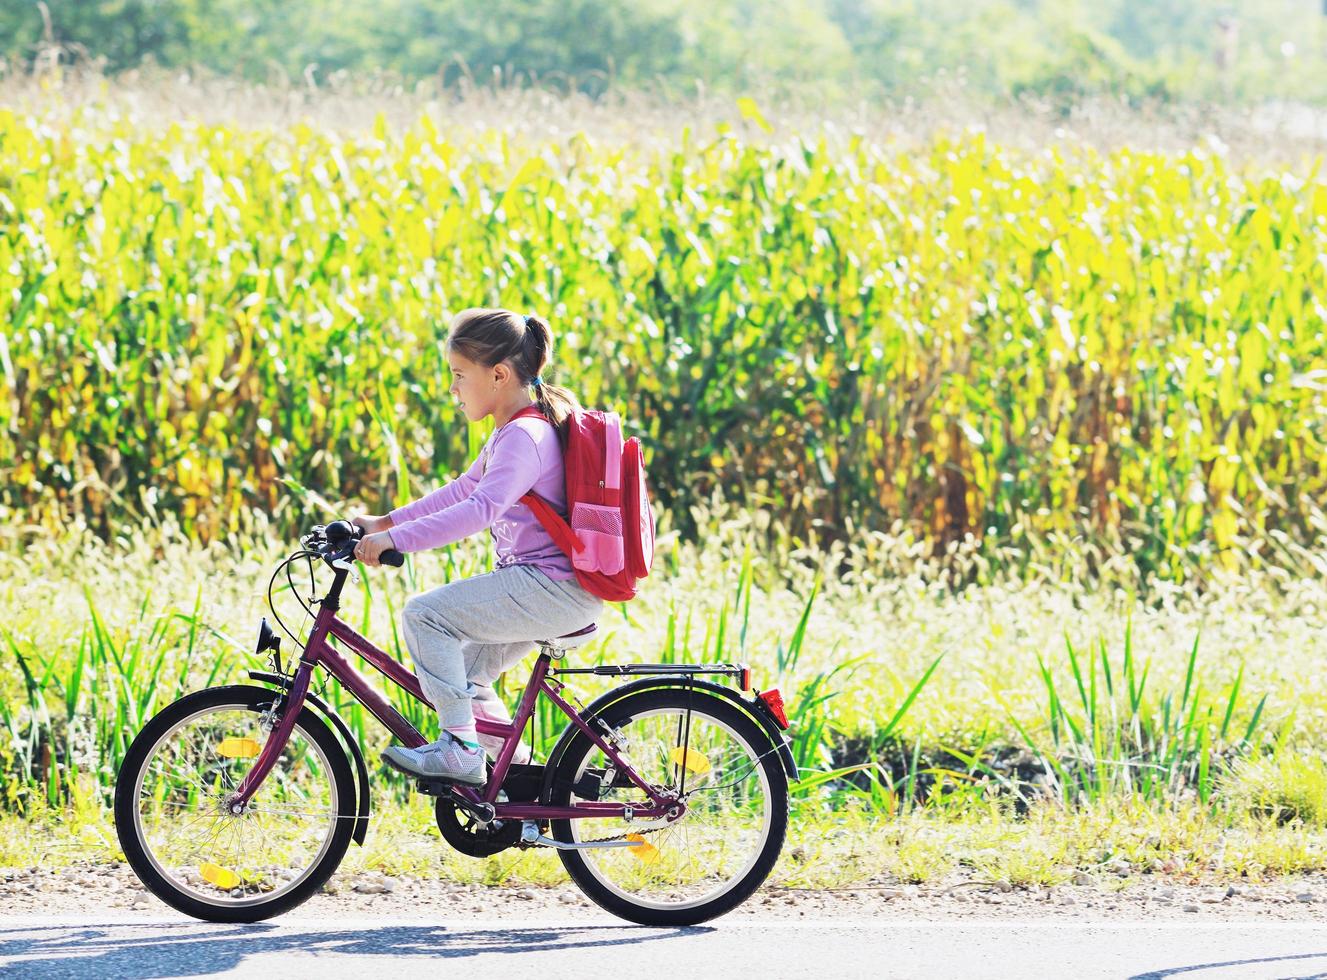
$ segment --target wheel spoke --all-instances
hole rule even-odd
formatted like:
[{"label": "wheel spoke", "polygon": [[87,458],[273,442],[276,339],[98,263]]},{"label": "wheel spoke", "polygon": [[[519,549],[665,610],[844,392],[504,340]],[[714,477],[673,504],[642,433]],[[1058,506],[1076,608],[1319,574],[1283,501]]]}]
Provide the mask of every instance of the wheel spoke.
[{"label": "wheel spoke", "polygon": [[[253,808],[250,812],[264,816],[283,817],[304,817],[317,818],[321,820],[327,820],[336,819],[336,815],[329,812],[323,812],[279,809],[265,807]],[[355,819],[351,815],[348,819]]]},{"label": "wheel spoke", "polygon": [[355,814],[342,816],[326,811],[320,812],[296,810],[276,809],[265,807],[254,807],[251,812],[264,816],[291,817],[312,817],[321,820],[330,820],[339,819],[354,820],[359,818]]},{"label": "wheel spoke", "polygon": [[215,808],[213,807],[164,800],[157,802],[157,805],[183,809],[189,809],[199,811],[205,811],[215,812]]}]

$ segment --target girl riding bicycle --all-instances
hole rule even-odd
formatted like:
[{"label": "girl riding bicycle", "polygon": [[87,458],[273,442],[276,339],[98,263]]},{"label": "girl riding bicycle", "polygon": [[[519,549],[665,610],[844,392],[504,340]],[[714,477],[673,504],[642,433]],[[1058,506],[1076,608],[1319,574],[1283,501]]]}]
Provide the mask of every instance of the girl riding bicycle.
[{"label": "girl riding bicycle", "polygon": [[[173,908],[212,922],[252,922],[285,912],[317,893],[353,843],[366,841],[373,793],[359,738],[311,685],[321,672],[388,729],[397,743],[383,757],[435,798],[436,825],[446,845],[481,859],[511,848],[553,848],[584,895],[612,913],[645,925],[692,925],[728,911],[747,899],[774,868],[787,833],[789,782],[797,773],[780,693],[753,689],[748,665],[632,662],[573,666],[560,663],[567,650],[589,641],[604,601],[631,590],[624,540],[587,526],[585,539],[550,515],[583,510],[603,521],[620,494],[625,527],[641,522],[642,547],[652,518],[639,508],[626,518],[627,486],[643,479],[638,442],[622,439],[616,413],[585,412],[567,391],[542,384],[553,341],[545,323],[500,309],[459,313],[447,338],[453,392],[471,422],[494,415],[498,427],[466,474],[392,514],[311,526],[271,575],[267,599],[278,625],[298,649],[289,661],[265,617],[254,650],[273,670],[249,670],[252,683],[214,685],[186,694],[154,714],[135,736],[116,774],[115,812],[118,839],[139,880]],[[417,677],[338,616],[353,554],[369,565],[401,565],[402,554],[455,541],[489,527],[499,555],[496,570],[413,597],[404,608],[404,629]],[[311,628],[303,639],[285,629],[272,598],[272,585],[298,563],[308,563]],[[443,732],[433,743],[350,663],[357,655],[414,704],[426,700],[437,709]],[[538,709],[545,704],[568,719],[554,746],[533,765],[515,754]],[[490,685],[538,643],[540,649],[512,720]],[[586,706],[567,691],[571,674],[619,678]],[[480,738],[495,742],[493,770],[488,772]],[[324,592],[314,574],[324,566],[333,577]],[[583,566],[621,565],[616,575]],[[593,425],[602,425],[603,446],[594,443]],[[596,481],[604,498],[587,503]]]},{"label": "girl riding bicycle", "polygon": [[[547,385],[541,375],[552,359],[553,339],[549,326],[537,317],[501,309],[473,308],[458,312],[450,325],[445,348],[453,379],[449,390],[471,423],[494,417],[495,431],[464,475],[384,516],[361,516],[353,519],[366,533],[355,549],[355,558],[374,567],[385,550],[409,552],[441,547],[489,528],[498,558],[493,572],[453,582],[411,598],[403,610],[403,632],[424,692],[437,711],[441,728],[439,739],[415,749],[392,745],[382,756],[394,768],[417,777],[477,785],[485,783],[485,748],[496,755],[501,739],[476,734],[475,716],[508,723],[511,715],[491,686],[498,676],[528,654],[537,638],[574,632],[594,622],[605,602],[578,584],[571,562],[520,498],[532,489],[565,518],[565,477],[559,429],[578,402],[566,388]],[[535,405],[544,417],[513,415]]]}]

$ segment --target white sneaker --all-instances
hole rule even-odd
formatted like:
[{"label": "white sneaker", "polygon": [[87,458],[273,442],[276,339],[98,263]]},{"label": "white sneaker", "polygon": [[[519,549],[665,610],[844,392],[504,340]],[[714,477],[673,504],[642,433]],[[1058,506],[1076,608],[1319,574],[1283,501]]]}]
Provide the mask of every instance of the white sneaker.
[{"label": "white sneaker", "polygon": [[443,731],[439,739],[415,749],[392,745],[382,753],[382,760],[399,771],[415,777],[482,786],[487,781],[485,753],[479,749],[471,750],[460,744],[450,733]]}]

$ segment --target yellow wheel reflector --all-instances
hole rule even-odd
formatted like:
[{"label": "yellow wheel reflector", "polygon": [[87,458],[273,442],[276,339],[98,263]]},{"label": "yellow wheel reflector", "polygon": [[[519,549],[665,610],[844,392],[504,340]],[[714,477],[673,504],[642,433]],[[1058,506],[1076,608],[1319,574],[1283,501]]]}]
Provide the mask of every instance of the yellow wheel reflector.
[{"label": "yellow wheel reflector", "polygon": [[699,775],[710,771],[711,765],[707,757],[699,751],[677,747],[671,751],[670,758],[674,764],[681,765]]},{"label": "yellow wheel reflector", "polygon": [[200,871],[204,879],[219,888],[225,890],[233,889],[241,883],[240,877],[230,870],[211,863],[205,863],[200,866]]},{"label": "yellow wheel reflector", "polygon": [[259,753],[261,748],[258,742],[250,738],[228,737],[221,741],[217,748],[218,755],[229,758],[255,758]]},{"label": "yellow wheel reflector", "polygon": [[628,850],[643,863],[651,864],[657,861],[659,857],[659,850],[638,834],[628,834],[624,840],[635,842]]}]

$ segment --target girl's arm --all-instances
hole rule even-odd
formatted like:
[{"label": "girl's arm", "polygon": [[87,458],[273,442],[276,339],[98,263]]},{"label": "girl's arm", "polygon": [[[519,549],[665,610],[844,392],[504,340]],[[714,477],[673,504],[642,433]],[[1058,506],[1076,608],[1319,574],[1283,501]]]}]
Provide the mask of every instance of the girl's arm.
[{"label": "girl's arm", "polygon": [[471,494],[478,484],[481,473],[481,457],[477,456],[467,471],[454,480],[419,499],[389,512],[394,527],[450,507]]},{"label": "girl's arm", "polygon": [[534,486],[541,472],[541,464],[534,438],[517,426],[511,426],[492,442],[491,457],[487,467],[468,496],[441,509],[398,524],[389,531],[397,551],[412,552],[449,544],[488,528]]}]

